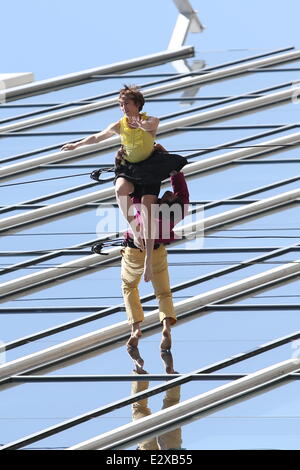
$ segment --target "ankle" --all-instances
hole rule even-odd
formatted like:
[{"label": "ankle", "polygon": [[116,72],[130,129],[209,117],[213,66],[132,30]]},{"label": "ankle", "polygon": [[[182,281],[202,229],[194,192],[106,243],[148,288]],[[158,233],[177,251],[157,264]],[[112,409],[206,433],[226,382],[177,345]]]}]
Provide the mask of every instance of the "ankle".
[{"label": "ankle", "polygon": [[163,321],[163,331],[166,331],[171,332],[171,319],[169,318],[165,318]]}]

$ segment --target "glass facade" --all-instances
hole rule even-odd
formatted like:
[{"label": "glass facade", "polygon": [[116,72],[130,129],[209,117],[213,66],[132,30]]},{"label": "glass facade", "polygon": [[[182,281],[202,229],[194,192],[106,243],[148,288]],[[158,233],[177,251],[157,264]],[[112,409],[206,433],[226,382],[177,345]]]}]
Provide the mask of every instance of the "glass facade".
[{"label": "glass facade", "polygon": [[[262,155],[258,151],[269,141],[298,133],[298,107],[290,100],[226,116],[220,111],[235,104],[257,99],[246,94],[271,94],[286,90],[300,73],[288,67],[298,68],[300,61],[274,66],[280,71],[254,71],[199,85],[193,95],[191,88],[150,96],[146,101],[145,111],[161,118],[161,124],[197,114],[200,119],[188,128],[176,126],[172,132],[156,136],[157,140],[171,152],[185,155],[190,163],[205,161],[250,147],[254,154],[246,157],[237,156],[216,167],[212,160],[208,168],[186,177],[190,195],[190,209],[197,207],[199,212],[189,216],[180,225],[233,211],[299,188],[299,151],[297,145],[274,146]],[[43,207],[112,188],[112,173],[105,173],[101,184],[93,183],[88,174],[100,165],[113,166],[115,146],[88,154],[46,163],[1,179],[0,187],[0,233],[1,239],[0,286],[54,267],[64,270],[63,264],[90,256],[90,245],[98,238],[124,230],[126,226],[113,197],[102,199],[101,194],[88,204],[81,203],[70,211],[28,221],[25,225],[14,225],[13,217],[26,213],[33,214]],[[257,285],[257,290],[231,300],[225,299],[194,312],[187,316],[180,316],[172,331],[174,369],[181,373],[189,373],[245,353],[241,361],[222,366],[212,374],[248,374],[296,356],[300,340],[295,339],[248,357],[247,353],[266,343],[298,332],[300,268],[299,274],[270,286]],[[300,263],[299,236],[299,193],[284,204],[262,212],[254,211],[239,219],[229,218],[224,225],[207,229],[195,239],[186,240],[167,247],[170,279],[175,304],[260,274],[288,263]],[[56,277],[37,287],[32,276],[26,290],[1,296],[0,315],[1,342],[10,345],[5,352],[6,363],[127,320],[121,290],[120,257],[106,265],[87,269],[60,279]],[[197,417],[172,431],[167,430],[142,442],[130,444],[127,450],[158,445],[189,449],[295,449],[299,442],[299,381],[290,378],[275,387]],[[81,381],[50,382],[12,381],[1,384],[0,425],[0,444],[4,445],[127,397],[140,389],[136,381]],[[124,81],[141,85],[143,90],[156,86],[170,74],[176,73],[170,62],[106,79],[99,79],[0,104],[0,127],[55,112],[74,109],[85,101],[94,102],[116,97]],[[58,152],[64,143],[77,141],[102,129],[120,117],[120,109],[115,105],[110,107],[29,128],[25,127],[1,137],[1,168]],[[132,363],[126,351],[126,339],[122,336],[109,345],[103,345],[33,373],[45,376],[132,375]],[[63,449],[142,417],[131,404],[120,408],[29,444],[19,445],[25,449]],[[149,374],[165,374],[159,352],[162,329],[159,324],[144,332],[139,348]],[[214,389],[231,381],[217,379],[189,381],[173,391],[177,398],[170,406]],[[224,62],[239,61],[252,56],[244,51],[201,53],[198,49],[190,64],[204,59],[207,67],[221,67]],[[158,308],[151,283],[140,282],[139,290],[146,313]],[[159,392],[144,403],[148,415],[161,409],[166,399],[166,392]],[[201,119],[201,114],[215,110],[221,113],[213,122]],[[87,320],[82,324],[54,331],[55,327],[83,318]],[[164,382],[145,380],[143,391]],[[11,220],[11,228],[1,230],[1,223],[4,219]],[[100,223],[108,214],[111,224]],[[40,338],[38,332],[50,330]],[[55,252],[55,257],[43,258]],[[78,245],[77,251],[69,250]]]}]

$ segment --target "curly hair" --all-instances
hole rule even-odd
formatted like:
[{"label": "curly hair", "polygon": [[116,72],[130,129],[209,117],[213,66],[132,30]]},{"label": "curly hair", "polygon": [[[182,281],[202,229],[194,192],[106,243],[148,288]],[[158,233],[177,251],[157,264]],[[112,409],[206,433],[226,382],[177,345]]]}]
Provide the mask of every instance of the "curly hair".
[{"label": "curly hair", "polygon": [[141,111],[145,102],[145,100],[143,95],[139,90],[137,86],[133,85],[128,85],[124,84],[123,88],[120,90],[119,95],[119,99],[126,97],[127,98],[132,100],[138,108],[140,112]]}]

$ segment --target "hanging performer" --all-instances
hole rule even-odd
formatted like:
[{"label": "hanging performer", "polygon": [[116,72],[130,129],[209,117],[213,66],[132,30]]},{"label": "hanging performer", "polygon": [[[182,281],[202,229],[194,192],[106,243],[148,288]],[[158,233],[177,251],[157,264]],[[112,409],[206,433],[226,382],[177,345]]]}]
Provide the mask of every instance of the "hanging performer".
[{"label": "hanging performer", "polygon": [[[157,237],[154,242],[152,265],[153,276],[151,280],[159,306],[159,315],[162,326],[162,337],[160,345],[162,359],[168,363],[171,346],[171,326],[176,323],[176,313],[174,309],[169,279],[166,245],[182,237],[174,235],[173,227],[182,220],[187,213],[189,201],[189,193],[183,173],[173,170],[171,174],[171,182],[173,191],[165,191],[162,197],[158,199],[158,217],[155,221]],[[138,286],[144,269],[145,251],[138,248],[135,244],[133,232],[129,229],[124,235],[124,247],[121,251],[122,258],[121,269],[122,289],[128,322],[131,326],[131,335],[127,343],[127,349],[136,366],[136,370],[142,370],[144,362],[138,351],[138,343],[141,336],[141,324],[145,318],[139,295]],[[143,192],[132,197],[132,202],[136,209],[135,219],[137,226],[144,224],[140,211],[140,206]]]},{"label": "hanging performer", "polygon": [[[155,148],[155,137],[159,122],[158,118],[150,116],[145,113],[141,113],[145,100],[141,92],[134,86],[125,86],[120,90],[119,103],[124,116],[118,121],[111,124],[104,130],[75,143],[64,145],[61,150],[72,150],[84,145],[97,143],[117,134],[121,136],[122,150],[117,155],[115,165],[115,191],[118,204],[125,218],[131,226],[135,245],[146,252],[144,263],[144,279],[147,283],[152,277],[152,259],[155,236],[155,226],[152,222],[155,218],[155,212],[157,208],[157,197],[159,193],[161,182],[169,176],[172,170],[180,171],[187,162],[184,157],[173,154],[169,154]],[[137,194],[141,196],[141,215],[143,219],[142,228],[143,232],[139,232],[134,215],[131,197]],[[92,173],[91,178],[98,180],[101,170],[96,170]]]}]

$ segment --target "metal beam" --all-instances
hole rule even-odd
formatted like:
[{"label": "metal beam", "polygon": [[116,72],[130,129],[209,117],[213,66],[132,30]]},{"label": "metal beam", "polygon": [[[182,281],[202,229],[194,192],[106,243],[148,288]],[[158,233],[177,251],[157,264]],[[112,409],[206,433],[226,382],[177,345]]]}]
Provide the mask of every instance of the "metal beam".
[{"label": "metal beam", "polygon": [[[285,52],[296,49],[293,47],[286,48],[277,50],[262,54],[257,55],[249,56],[245,58],[227,62],[210,67],[205,68],[206,73],[210,71],[216,70],[233,65],[248,62],[248,61],[277,54],[281,52]],[[66,107],[67,106],[72,106],[75,104],[87,104],[88,102],[92,102],[98,99],[116,95],[118,94],[118,90],[113,91],[104,93],[80,100],[70,102],[56,105],[51,105],[52,110]],[[170,81],[175,80],[179,75],[175,75],[168,78],[162,79],[150,82],[147,82],[139,85],[142,89],[146,87],[164,83]],[[17,116],[17,118],[25,117],[29,117],[40,113],[36,111],[22,116]],[[183,74],[179,74],[181,78],[191,76],[191,72]],[[94,75],[90,77],[91,80],[95,80]],[[50,109],[44,111],[50,111]]]},{"label": "metal beam", "polygon": [[[197,222],[195,221],[189,224],[174,228],[174,233],[180,236],[186,237],[197,231],[201,232],[207,230],[217,227],[223,224],[242,219],[242,218],[263,212],[293,201],[300,196],[300,189],[290,191],[271,197],[259,200],[246,206],[240,207],[215,215],[208,217]],[[102,264],[107,264],[110,260],[119,259],[119,248],[110,250],[104,260],[99,259],[99,255],[89,255],[63,264],[58,267],[45,270],[0,284],[0,297],[32,286],[52,279],[56,279],[67,274],[74,273],[96,265],[100,268]],[[28,261],[24,263],[32,263],[32,261]]]},{"label": "metal beam", "polygon": [[[300,59],[300,51],[294,51],[288,53],[249,62],[245,64],[241,64],[215,71],[199,76],[188,77],[163,85],[143,90],[144,97],[153,96],[185,89],[192,86],[214,82],[218,80],[222,80],[243,74],[248,73],[248,69],[254,66],[259,67],[298,60]],[[85,105],[86,106],[80,106],[31,119],[18,122],[6,125],[0,127],[0,136],[2,132],[9,132],[39,126],[47,123],[96,111],[118,105],[117,97],[113,98]],[[268,99],[267,96],[256,99]],[[295,91],[291,88],[290,95]],[[187,123],[177,125],[191,125]]]},{"label": "metal beam", "polygon": [[[98,312],[102,310],[106,310],[112,308],[109,306],[103,306],[105,305],[97,306],[93,306],[89,305],[87,306],[71,306],[73,307],[66,306],[42,307],[44,306],[36,307],[21,307],[23,308],[14,307],[0,308],[0,315],[15,314],[44,314],[67,313],[95,312]],[[143,310],[151,311],[156,307],[153,305],[147,305],[143,306]],[[125,310],[125,306],[119,308],[119,310]]]},{"label": "metal beam", "polygon": [[[249,137],[244,138],[228,142],[225,145],[226,147],[244,142],[248,142],[254,139],[266,137],[275,134],[279,132],[286,132],[293,129],[298,126],[294,124],[283,126],[281,128],[269,131],[256,134]],[[94,186],[98,183],[88,183],[88,184],[76,186],[72,188],[66,190],[60,191],[47,195],[22,202],[21,204],[33,203],[38,202],[62,195],[78,191],[85,188]],[[205,151],[197,152],[186,155],[186,158],[192,158],[198,156],[202,156],[208,153],[224,148],[224,145],[216,145],[218,146],[213,146]],[[0,209],[0,213],[8,212],[10,210],[14,209],[17,205],[11,205],[4,208],[5,209]],[[254,154],[253,156],[247,157],[239,157],[241,159],[255,158],[260,155]],[[212,167],[215,168],[228,165],[230,163],[225,163]],[[275,146],[273,152],[276,152],[279,146]],[[166,183],[162,183],[162,187],[164,187]],[[207,171],[210,169],[205,169],[201,171]],[[240,161],[238,159],[233,162]],[[108,179],[104,181],[111,181]]]},{"label": "metal beam", "polygon": [[[0,365],[0,379],[6,379],[12,375],[25,372],[35,367],[48,364],[64,357],[70,357],[76,353],[81,352],[87,349],[128,333],[129,329],[129,325],[127,321],[123,321],[90,333],[75,338],[51,347]],[[286,264],[243,279],[209,291],[203,294],[197,295],[186,300],[177,302],[174,305],[175,311],[177,315],[187,312],[211,303],[233,298],[238,295],[244,294],[247,295],[258,289],[260,289],[284,279],[288,279],[300,273],[300,259],[295,262]],[[155,326],[157,322],[158,308],[151,313],[145,315],[144,324],[144,328]]]},{"label": "metal beam", "polygon": [[[66,212],[75,208],[79,208],[84,204],[114,197],[115,193],[114,188],[113,187],[98,191],[86,195],[49,205],[45,208],[38,209],[33,212],[31,211],[5,218],[0,220],[0,231],[6,230],[10,228],[46,218],[53,215]],[[263,145],[260,149],[251,147],[230,152],[189,164],[183,168],[184,175],[191,175],[209,168],[213,168],[219,165],[230,162],[238,158],[243,158],[255,155],[263,155],[273,150],[275,145],[278,149],[283,145],[300,145],[300,132],[296,133],[263,142]],[[0,175],[2,170],[0,168]]]},{"label": "metal beam", "polygon": [[279,383],[291,373],[300,369],[300,359],[289,359],[257,371],[242,378],[233,381],[175,405],[169,407],[143,418],[139,419],[117,428],[72,446],[67,450],[115,449],[125,443],[130,444],[148,436],[153,432],[154,427],[156,435],[169,423],[175,422],[179,417],[181,423],[192,415],[199,416],[200,412],[211,410],[222,403],[222,404],[261,389],[267,385]]},{"label": "metal beam", "polygon": [[89,80],[92,75],[99,73],[99,74],[122,73],[162,64],[174,60],[194,56],[194,48],[190,46],[183,46],[177,50],[169,51],[164,51],[108,65],[93,68],[78,72],[55,77],[8,89],[4,92],[0,92],[0,102],[9,101],[19,99],[37,94],[45,93],[50,91],[68,87],[83,83]]},{"label": "metal beam", "polygon": [[[124,309],[124,304],[120,304],[115,306],[99,311],[94,314],[90,315],[58,325],[34,334],[28,335],[22,338],[20,338],[4,345],[5,349],[8,350],[51,335],[95,320],[112,314]],[[172,293],[177,292],[188,287],[194,286],[204,282],[244,268],[271,258],[277,256],[277,257],[286,253],[300,247],[297,245],[293,245],[277,249],[273,252],[260,256],[254,257],[232,266],[220,269],[179,284],[170,287]],[[152,294],[141,297],[141,303],[144,303],[155,298],[155,294]],[[205,308],[213,308],[213,306],[205,306]]]},{"label": "metal beam", "polygon": [[[287,90],[275,93],[269,94],[261,98],[254,100],[246,100],[241,103],[233,104],[209,111],[178,119],[165,123],[161,124],[158,129],[157,135],[166,134],[172,132],[176,132],[178,127],[195,124],[201,122],[215,122],[246,111],[252,112],[252,110],[274,105],[288,101],[292,96],[295,91],[291,88]],[[6,177],[34,169],[46,163],[61,161],[72,159],[93,153],[105,149],[114,148],[120,144],[120,137],[116,136],[96,144],[85,145],[74,150],[62,151],[27,160],[22,162],[4,166],[0,170],[0,178]]]},{"label": "metal beam", "polygon": [[6,449],[16,449],[55,434],[76,425],[87,421],[92,418],[100,416],[119,408],[133,403],[140,399],[147,398],[167,390],[173,387],[189,382],[195,374],[208,373],[213,373],[221,369],[258,355],[300,337],[300,331],[295,333],[272,341],[250,351],[244,352],[222,360],[204,367],[175,379],[169,381],[164,384],[153,387],[144,392],[140,392],[134,395],[117,401],[105,406],[76,417],[42,430],[13,442],[6,444]]},{"label": "metal beam", "polygon": [[[145,377],[149,381],[156,381],[171,380],[178,377],[180,377],[184,374],[155,374],[139,375],[126,374],[120,375],[52,375],[48,376],[28,375],[19,375],[13,376],[9,379],[9,383],[17,382],[20,383],[49,383],[54,382],[54,383],[77,382],[122,382],[145,381]],[[247,374],[194,374],[190,380],[193,381],[201,381],[206,380],[210,381],[219,380],[234,380],[244,376]],[[298,375],[294,373],[295,379],[298,379]]]},{"label": "metal beam", "polygon": [[[191,249],[186,248],[182,249],[174,248],[174,249],[166,247],[168,254],[172,255],[175,254],[182,254],[209,253],[213,253],[217,252],[221,253],[226,252],[241,252],[272,251],[278,249],[278,247],[251,247],[233,247],[228,248],[224,247]],[[65,249],[61,248],[56,250],[54,249],[41,250],[19,251],[0,251],[0,256],[9,257],[21,256],[36,255],[41,255],[45,253],[54,253],[57,251],[59,251],[61,255],[71,255],[69,256],[84,254],[90,254],[90,250],[88,246],[88,249],[84,251],[83,249],[74,250],[66,248]],[[296,247],[295,250],[300,249],[300,247]],[[255,200],[250,202],[256,202]],[[0,273],[1,276],[1,270]]]},{"label": "metal beam", "polygon": [[[22,383],[48,383],[55,382],[53,383],[88,382],[119,382],[150,381],[160,381],[164,380],[168,381],[181,376],[184,374],[147,374],[146,376],[142,374],[138,375],[81,375],[52,375],[48,376],[28,375],[21,375],[13,376],[9,379],[9,383],[15,382]],[[227,373],[227,374],[203,374],[194,374],[190,376],[190,381],[212,381],[235,380],[247,376],[248,374]],[[288,377],[294,380],[300,380],[300,373],[291,373]]]},{"label": "metal beam", "polygon": [[[260,213],[291,202],[300,196],[300,189],[282,193],[278,195],[260,200],[246,206],[240,207],[218,214],[181,226],[174,228],[174,234],[186,237],[198,231],[202,234],[202,231],[217,227],[223,224],[242,219],[251,215]],[[0,284],[0,297],[30,286],[42,283],[51,279],[56,279],[69,273],[73,273],[96,265],[100,268],[101,264],[105,264],[112,259],[118,259],[120,249],[116,248],[109,251],[104,260],[99,259],[99,255],[93,254],[71,261],[64,263],[57,268],[48,269]],[[4,228],[3,224],[8,220],[11,224],[11,219],[15,219],[27,214],[28,218],[28,213],[23,214],[7,218],[0,221],[0,229]],[[66,206],[66,202],[53,204],[52,211],[59,206]],[[80,198],[81,204],[83,198],[88,199],[93,197],[95,193],[91,195],[89,194]],[[188,170],[195,165],[200,165],[204,162],[197,162],[189,165]],[[34,212],[44,211],[46,209],[38,209]],[[108,189],[104,191],[105,195],[110,190]],[[71,204],[73,201],[71,200],[67,203]]]}]

